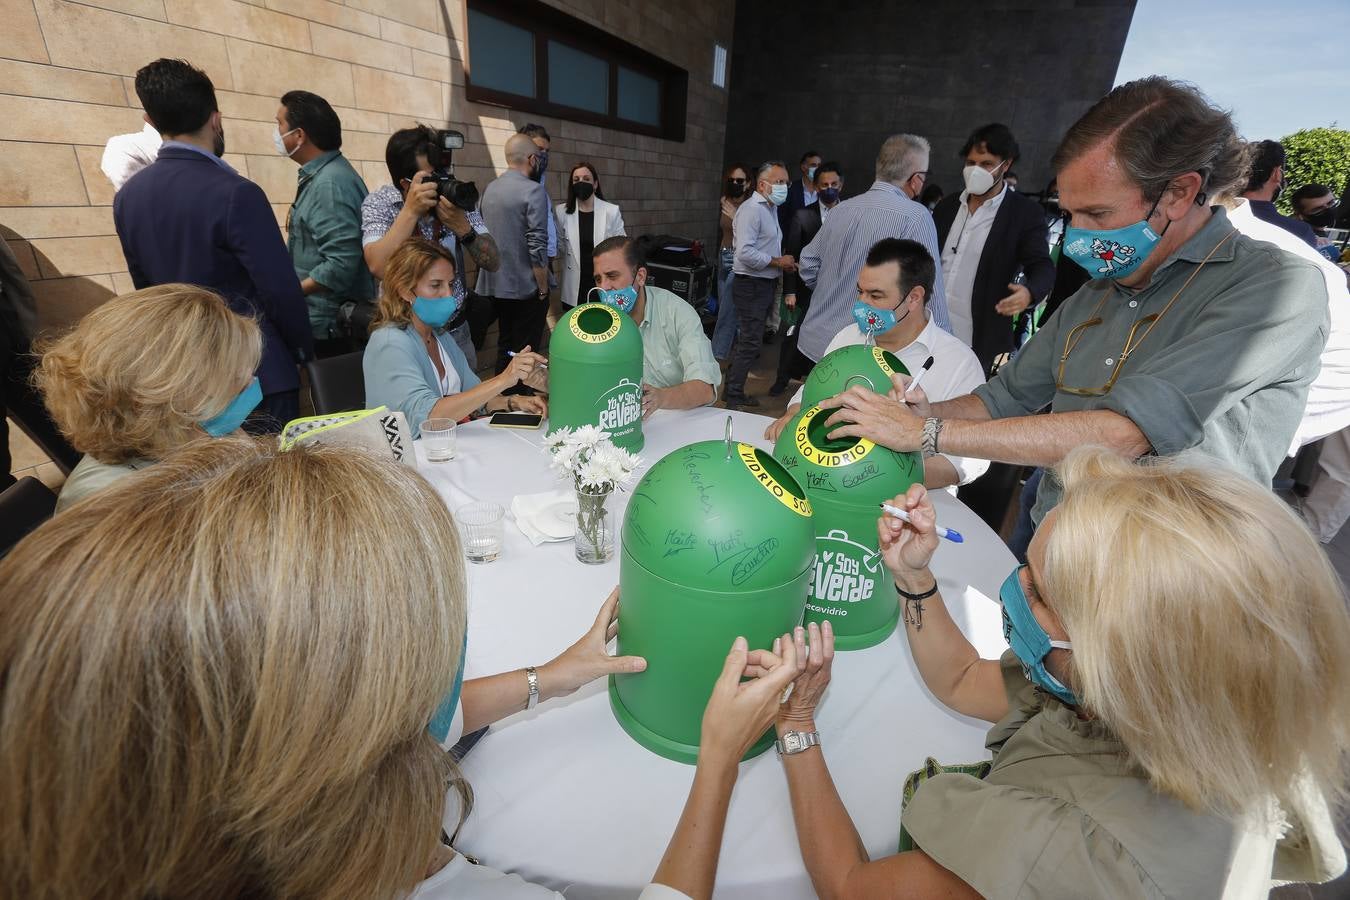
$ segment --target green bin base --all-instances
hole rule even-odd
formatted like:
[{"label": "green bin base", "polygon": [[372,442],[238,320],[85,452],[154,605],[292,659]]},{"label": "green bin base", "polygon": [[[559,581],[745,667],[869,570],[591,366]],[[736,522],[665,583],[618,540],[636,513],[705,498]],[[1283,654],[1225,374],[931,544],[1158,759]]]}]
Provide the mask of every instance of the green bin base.
[{"label": "green bin base", "polygon": [[[682,763],[693,765],[697,764],[699,746],[672,740],[651,730],[638,721],[625,707],[617,691],[615,675],[608,678],[608,691],[612,710],[618,722],[628,735],[640,745],[659,756]],[[753,745],[742,759],[748,760],[761,754],[773,745],[775,738],[774,728],[770,727],[763,737]]]},{"label": "green bin base", "polygon": [[[871,631],[854,635],[845,635],[840,633],[836,620],[831,619],[831,623],[835,630],[835,650],[848,651],[868,648],[884,642],[895,629],[900,617],[900,610],[898,602],[885,625]],[[804,622],[814,621],[818,623],[830,617],[821,615],[808,609],[805,614]]]}]

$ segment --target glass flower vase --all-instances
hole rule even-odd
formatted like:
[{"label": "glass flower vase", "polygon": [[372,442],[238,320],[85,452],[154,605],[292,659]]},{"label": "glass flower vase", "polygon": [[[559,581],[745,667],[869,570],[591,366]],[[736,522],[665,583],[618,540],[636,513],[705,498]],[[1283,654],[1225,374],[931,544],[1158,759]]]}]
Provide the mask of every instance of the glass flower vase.
[{"label": "glass flower vase", "polygon": [[582,489],[576,489],[577,512],[576,516],[575,551],[577,559],[586,564],[600,564],[610,560],[614,552],[614,536],[610,512],[606,505],[612,493],[612,487],[599,492],[593,492]]}]

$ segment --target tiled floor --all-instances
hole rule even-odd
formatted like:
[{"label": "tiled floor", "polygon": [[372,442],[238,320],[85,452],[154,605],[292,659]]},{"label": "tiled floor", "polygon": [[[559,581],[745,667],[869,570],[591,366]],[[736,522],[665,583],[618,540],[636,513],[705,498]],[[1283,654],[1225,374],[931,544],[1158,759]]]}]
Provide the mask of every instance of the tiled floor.
[{"label": "tiled floor", "polygon": [[54,491],[58,491],[66,477],[38,446],[34,444],[14,422],[9,420],[9,448],[12,462],[11,471],[16,478],[31,476],[37,478]]}]

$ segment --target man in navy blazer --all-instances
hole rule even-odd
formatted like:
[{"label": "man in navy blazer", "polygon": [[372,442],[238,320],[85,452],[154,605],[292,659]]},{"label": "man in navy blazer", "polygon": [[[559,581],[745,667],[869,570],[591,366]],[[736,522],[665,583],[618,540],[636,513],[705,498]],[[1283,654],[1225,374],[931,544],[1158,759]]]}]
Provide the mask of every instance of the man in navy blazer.
[{"label": "man in navy blazer", "polygon": [[298,363],[313,356],[313,345],[305,299],[265,192],[223,162],[224,134],[213,86],[206,74],[181,60],[160,59],[140,69],[136,76],[136,89],[149,121],[165,139],[155,162],[132,177],[114,197],[114,222],[136,288],[181,281],[220,292],[234,311],[258,320],[265,342],[257,373],[264,398],[245,427],[257,433],[275,431],[298,414]]}]

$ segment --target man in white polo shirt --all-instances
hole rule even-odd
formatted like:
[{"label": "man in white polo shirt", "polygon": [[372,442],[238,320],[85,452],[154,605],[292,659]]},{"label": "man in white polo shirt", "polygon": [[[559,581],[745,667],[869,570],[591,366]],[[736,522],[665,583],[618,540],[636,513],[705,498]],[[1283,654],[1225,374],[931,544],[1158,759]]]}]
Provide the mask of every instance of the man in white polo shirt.
[{"label": "man in white polo shirt", "polygon": [[[857,278],[857,300],[854,307],[854,322],[838,332],[826,347],[826,354],[842,347],[867,343],[870,337],[875,345],[898,356],[910,373],[916,375],[930,355],[934,362],[921,385],[930,398],[961,396],[985,381],[979,361],[972,349],[929,319],[927,306],[936,275],[934,258],[922,244],[908,239],[886,238],[871,246]],[[989,461],[939,454],[925,459],[925,485],[930,488],[941,488],[968,483],[987,471]],[[766,429],[766,437],[773,442],[800,408],[804,388],[795,395],[785,414]]]}]

